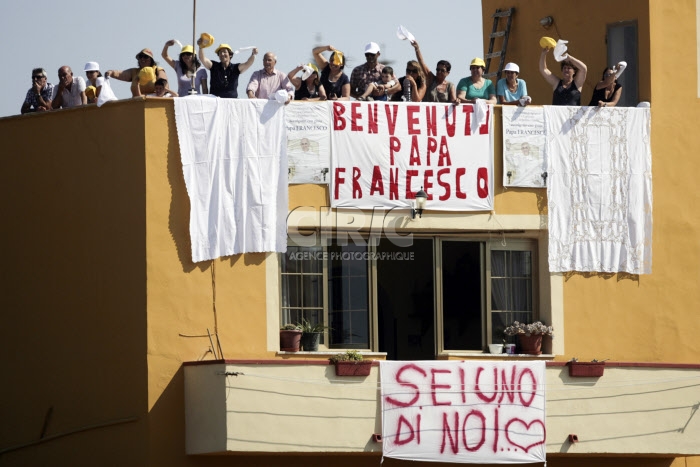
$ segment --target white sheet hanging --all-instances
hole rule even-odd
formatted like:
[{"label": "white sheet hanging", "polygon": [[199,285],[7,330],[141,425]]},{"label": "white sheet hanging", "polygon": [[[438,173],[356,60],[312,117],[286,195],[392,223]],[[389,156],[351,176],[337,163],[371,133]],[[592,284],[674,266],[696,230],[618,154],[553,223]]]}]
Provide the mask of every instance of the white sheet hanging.
[{"label": "white sheet hanging", "polygon": [[652,256],[652,186],[649,109],[632,108],[566,107],[545,106],[545,118],[547,142],[549,222],[549,267],[551,272],[582,271],[642,274],[651,274]]},{"label": "white sheet hanging", "polygon": [[190,201],[190,232],[192,247],[192,261],[198,262],[223,256],[253,252],[286,252],[287,178],[286,134],[284,126],[284,108],[274,101],[222,99],[205,96],[193,96],[185,99],[175,99],[175,114],[184,176]]}]

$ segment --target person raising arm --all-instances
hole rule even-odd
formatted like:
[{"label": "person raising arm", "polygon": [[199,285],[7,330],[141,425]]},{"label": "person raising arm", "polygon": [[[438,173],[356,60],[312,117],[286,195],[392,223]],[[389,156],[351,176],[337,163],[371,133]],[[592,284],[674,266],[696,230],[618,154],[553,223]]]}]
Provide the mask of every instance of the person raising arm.
[{"label": "person raising arm", "polygon": [[550,48],[546,47],[542,51],[539,64],[540,73],[552,87],[553,91],[552,105],[557,105],[580,106],[581,93],[580,90],[585,82],[587,71],[587,67],[583,62],[568,54],[565,60],[561,62],[562,79],[556,77],[548,68],[546,62],[546,57]]}]

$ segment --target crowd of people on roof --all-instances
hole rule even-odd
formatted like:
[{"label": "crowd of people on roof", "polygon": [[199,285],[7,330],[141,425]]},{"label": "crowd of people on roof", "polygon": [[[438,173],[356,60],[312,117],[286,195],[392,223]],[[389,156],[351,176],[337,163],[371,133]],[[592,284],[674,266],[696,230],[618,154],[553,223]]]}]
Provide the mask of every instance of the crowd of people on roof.
[{"label": "crowd of people on roof", "polygon": [[[393,68],[379,63],[381,52],[378,43],[370,42],[364,49],[365,63],[354,68],[349,77],[345,72],[345,54],[331,45],[315,47],[312,52],[315,63],[303,63],[286,73],[276,68],[277,58],[273,51],[263,55],[263,68],[252,73],[244,93],[251,99],[275,99],[286,104],[293,100],[313,101],[332,100],[358,100],[463,103],[476,103],[479,99],[491,104],[527,106],[531,101],[525,80],[519,78],[520,70],[516,63],[508,63],[504,68],[505,76],[495,84],[485,77],[486,65],[482,58],[474,58],[470,64],[470,75],[459,80],[456,85],[448,79],[451,69],[450,61],[438,60],[434,73],[425,60],[417,41],[411,40],[417,59],[408,61],[405,76],[397,78]],[[252,66],[258,53],[254,47],[234,51],[229,44],[221,43],[214,52],[220,61],[210,60],[204,52],[214,39],[203,33],[197,43],[199,50],[197,56],[192,45],[182,47],[176,60],[170,57],[169,50],[178,41],[169,39],[164,45],[161,56],[176,73],[177,91],[171,89],[165,68],[158,66],[151,49],[145,48],[136,54],[137,66],[123,70],[109,69],[102,75],[99,64],[93,61],[87,62],[84,68],[86,78],[74,75],[70,67],[62,66],[58,71],[58,85],[49,84],[46,71],[42,68],[32,69],[32,86],[28,91],[21,108],[22,113],[72,107],[97,102],[105,79],[111,78],[131,83],[131,96],[170,97],[187,96],[191,94],[209,94],[222,98],[238,98],[239,76]],[[588,71],[585,63],[569,54],[561,63],[561,78],[548,69],[546,58],[552,47],[543,47],[539,63],[540,74],[552,87],[552,105],[581,106],[581,93]],[[613,68],[607,67],[595,88],[589,106],[611,107],[618,104],[623,88],[616,81],[624,66],[622,62]],[[246,49],[252,50],[250,56],[242,63],[231,62],[235,54]]]}]

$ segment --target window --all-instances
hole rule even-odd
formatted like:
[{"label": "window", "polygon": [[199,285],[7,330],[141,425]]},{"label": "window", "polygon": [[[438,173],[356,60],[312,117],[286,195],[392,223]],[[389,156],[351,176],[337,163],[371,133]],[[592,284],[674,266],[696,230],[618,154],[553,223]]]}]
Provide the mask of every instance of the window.
[{"label": "window", "polygon": [[323,283],[323,264],[322,257],[323,249],[319,247],[302,247],[289,245],[286,255],[282,255],[282,272],[281,276],[282,300],[282,323],[301,323],[304,319],[314,324],[324,322]]},{"label": "window", "polygon": [[614,66],[621,61],[626,61],[627,65],[625,71],[617,81],[622,87],[622,92],[621,97],[617,105],[627,107],[634,107],[639,103],[638,94],[638,51],[637,26],[636,22],[620,22],[607,26],[607,37],[608,59],[609,66]]},{"label": "window", "polygon": [[491,293],[492,341],[497,344],[502,338],[504,329],[515,321],[528,323],[533,321],[534,310],[533,303],[533,277],[532,266],[533,262],[532,251],[528,249],[519,250],[511,249],[520,246],[527,249],[527,245],[520,242],[515,242],[506,249],[496,247],[491,249],[491,266],[490,277]]},{"label": "window", "polygon": [[413,360],[432,359],[441,352],[482,351],[490,342],[500,343],[503,338],[503,329],[515,320],[529,322],[536,318],[536,241],[523,239],[491,240],[434,236],[430,237],[414,237],[411,246],[398,246],[384,238],[377,246],[350,242],[341,246],[335,239],[330,245],[309,247],[289,246],[281,261],[282,323],[296,322],[306,319],[313,323],[325,323],[331,328],[326,334],[325,349],[352,348],[386,352],[389,359]]}]

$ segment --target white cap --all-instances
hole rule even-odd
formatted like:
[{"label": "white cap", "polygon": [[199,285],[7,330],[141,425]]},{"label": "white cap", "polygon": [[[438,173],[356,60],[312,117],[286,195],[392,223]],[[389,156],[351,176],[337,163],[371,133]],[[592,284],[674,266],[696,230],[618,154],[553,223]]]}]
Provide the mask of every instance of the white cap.
[{"label": "white cap", "polygon": [[98,62],[87,62],[84,69],[85,72],[92,71],[99,71],[99,66]]},{"label": "white cap", "polygon": [[507,63],[504,69],[504,71],[510,71],[514,72],[519,73],[519,66],[516,64],[512,62],[508,63]]},{"label": "white cap", "polygon": [[370,53],[375,54],[380,52],[380,49],[378,44],[374,42],[370,42],[365,46],[365,50],[364,53]]},{"label": "white cap", "polygon": [[288,93],[286,90],[282,89],[276,92],[273,96],[274,100],[275,100],[280,104],[285,104],[288,98]]}]

